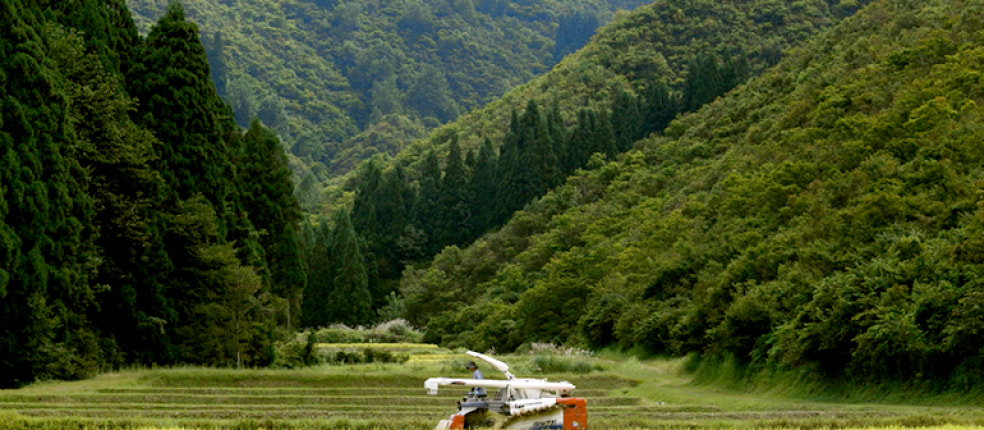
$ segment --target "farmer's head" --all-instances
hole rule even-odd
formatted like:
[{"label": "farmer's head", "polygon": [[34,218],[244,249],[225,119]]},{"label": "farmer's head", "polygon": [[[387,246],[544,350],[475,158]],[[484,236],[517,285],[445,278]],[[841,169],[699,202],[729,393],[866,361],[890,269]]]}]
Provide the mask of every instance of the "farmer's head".
[{"label": "farmer's head", "polygon": [[473,361],[469,361],[466,366],[466,369],[470,370],[468,371],[473,371],[477,369],[477,366],[475,362]]}]

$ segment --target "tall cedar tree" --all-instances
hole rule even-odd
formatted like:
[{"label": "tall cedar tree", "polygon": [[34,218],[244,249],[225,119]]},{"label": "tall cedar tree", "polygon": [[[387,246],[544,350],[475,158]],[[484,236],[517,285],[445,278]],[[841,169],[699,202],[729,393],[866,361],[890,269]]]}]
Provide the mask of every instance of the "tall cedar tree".
[{"label": "tall cedar tree", "polygon": [[332,251],[334,271],[333,287],[327,297],[327,305],[329,322],[339,322],[352,326],[365,324],[370,322],[372,307],[372,299],[369,289],[369,278],[364,257],[348,211],[343,209],[336,212],[335,223],[332,236]]},{"label": "tall cedar tree", "polygon": [[50,43],[39,10],[25,7],[20,0],[0,2],[0,300],[0,387],[15,387],[42,378],[75,378],[85,376],[99,368],[99,347],[88,317],[95,307],[94,293],[88,278],[95,260],[93,245],[94,233],[91,229],[93,215],[92,202],[81,188],[86,175],[74,158],[76,150],[69,124],[69,99],[61,80],[46,52]]},{"label": "tall cedar tree", "polygon": [[107,286],[96,295],[100,305],[95,321],[102,331],[107,356],[103,359],[107,365],[118,366],[127,363],[164,364],[172,361],[167,335],[162,333],[161,321],[174,320],[174,315],[163,292],[163,274],[169,270],[170,263],[162,247],[160,205],[163,183],[159,174],[151,168],[154,139],[151,133],[136,126],[128,116],[133,103],[123,95],[119,75],[105,71],[99,55],[82,53],[81,37],[52,27],[48,32],[64,40],[51,50],[67,81],[72,102],[70,116],[78,144],[78,160],[89,173],[86,191],[94,200],[96,211],[94,224],[98,231],[96,243],[100,253],[94,283]]},{"label": "tall cedar tree", "polygon": [[642,124],[642,120],[638,98],[623,89],[619,91],[612,103],[612,124],[615,134],[615,144],[619,151],[623,152],[631,148],[632,143],[643,137],[639,129]]},{"label": "tall cedar tree", "polygon": [[161,164],[162,175],[177,199],[188,199],[199,193],[205,196],[219,212],[220,220],[226,222],[222,231],[234,224],[234,214],[228,213],[226,202],[234,192],[235,181],[231,155],[235,153],[226,141],[229,133],[235,130],[230,111],[217,95],[214,85],[209,79],[210,73],[205,51],[200,42],[196,24],[185,20],[184,12],[180,3],[170,3],[166,12],[152,28],[140,50],[127,82],[129,94],[138,100],[139,110],[135,113],[137,122],[155,133],[162,143],[155,148]]},{"label": "tall cedar tree", "polygon": [[473,240],[490,228],[492,224],[496,198],[496,166],[498,162],[490,139],[485,138],[479,150],[472,173],[470,184],[470,200],[472,204],[471,214],[474,219],[475,228],[472,232],[469,241]]},{"label": "tall cedar tree", "polygon": [[376,218],[388,221],[381,226],[382,240],[379,242],[390,245],[376,251],[377,259],[379,263],[379,271],[381,278],[397,279],[403,268],[402,264],[413,256],[399,246],[391,246],[400,243],[404,236],[414,201],[413,191],[409,185],[403,167],[398,164],[384,174],[382,184],[376,198]]},{"label": "tall cedar tree", "polygon": [[365,242],[367,258],[372,260],[367,268],[370,272],[370,289],[375,307],[385,306],[387,298],[397,289],[394,280],[399,278],[406,261],[417,257],[423,253],[416,249],[412,239],[406,237],[414,198],[412,191],[408,184],[402,166],[397,165],[384,174],[379,169],[378,160],[372,159],[360,168],[359,181],[351,217],[357,233]]},{"label": "tall cedar tree", "polygon": [[333,289],[334,279],[331,250],[331,231],[327,221],[323,221],[317,226],[306,223],[302,231],[302,240],[303,254],[308,281],[302,297],[301,312],[301,325],[305,327],[324,327],[330,324],[328,313],[328,296]]},{"label": "tall cedar tree", "polygon": [[259,272],[266,270],[263,250],[258,244],[246,211],[243,206],[233,159],[243,156],[242,137],[237,131],[228,107],[219,99],[210,78],[205,52],[199,40],[197,26],[186,21],[180,4],[172,3],[144,41],[127,81],[131,95],[137,99],[140,108],[134,114],[137,123],[153,131],[160,141],[154,149],[159,158],[158,167],[166,184],[164,210],[168,212],[164,234],[165,248],[174,266],[174,272],[168,274],[167,295],[175,307],[176,319],[164,322],[167,331],[173,335],[178,361],[198,363],[230,364],[234,358],[228,347],[219,347],[214,337],[228,334],[229,327],[206,305],[236,286],[227,274],[238,270],[239,262],[228,260],[229,250],[242,262],[256,266]]},{"label": "tall cedar tree", "polygon": [[84,33],[84,43],[86,52],[97,56],[106,71],[118,77],[124,76],[133,60],[134,50],[138,45],[139,36],[125,0],[43,0],[36,2],[43,5],[59,24],[79,30]]},{"label": "tall cedar tree", "polygon": [[554,144],[545,118],[535,100],[530,99],[525,112],[520,117],[513,113],[510,129],[503,144],[499,178],[503,181],[497,198],[500,223],[528,202],[543,195],[547,190],[560,183],[562,179],[557,158],[553,150]]},{"label": "tall cedar tree", "polygon": [[435,236],[440,248],[450,245],[459,245],[463,244],[471,227],[470,203],[468,197],[469,174],[465,166],[457,134],[453,134],[449,146],[449,151],[446,162],[446,166],[438,199],[441,208],[440,217],[440,226]]},{"label": "tall cedar tree", "polygon": [[414,208],[413,224],[421,230],[426,238],[425,251],[427,256],[434,255],[441,249],[436,237],[437,232],[440,227],[440,222],[442,209],[439,204],[438,199],[441,191],[442,175],[438,158],[434,151],[429,151],[425,159],[422,168],[418,194]]},{"label": "tall cedar tree", "polygon": [[259,244],[263,249],[270,276],[271,292],[280,297],[287,298],[288,305],[286,317],[288,329],[293,325],[292,321],[300,312],[300,295],[304,288],[306,280],[300,253],[298,230],[301,217],[300,206],[293,194],[293,184],[285,152],[277,135],[254,120],[244,139],[244,158],[241,170],[242,177],[249,179],[242,182],[242,202],[250,220],[259,235]]}]

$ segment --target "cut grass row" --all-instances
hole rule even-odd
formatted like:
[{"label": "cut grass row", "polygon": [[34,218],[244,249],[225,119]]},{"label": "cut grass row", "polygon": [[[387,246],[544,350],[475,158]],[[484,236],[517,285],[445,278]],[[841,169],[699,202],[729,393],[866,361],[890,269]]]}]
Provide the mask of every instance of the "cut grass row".
[{"label": "cut grass row", "polygon": [[[422,407],[432,406],[448,408],[454,406],[454,398],[416,397],[373,397],[359,396],[337,397],[309,396],[277,396],[273,397],[236,395],[220,396],[170,395],[140,394],[136,395],[102,394],[39,395],[7,396],[0,400],[0,409],[12,404],[72,405],[85,404],[137,404],[152,405],[156,404],[215,405],[227,405],[242,406],[274,404],[292,406],[317,406],[328,408],[351,405],[370,406],[385,408],[403,405]],[[623,406],[639,404],[642,399],[623,397],[593,399],[592,405],[603,406]]]},{"label": "cut grass row", "polygon": [[[423,387],[341,387],[319,388],[244,388],[222,387],[155,387],[153,388],[111,388],[97,389],[95,393],[106,394],[174,394],[197,395],[243,395],[275,397],[280,396],[334,396],[345,397],[358,396],[362,397],[391,396],[411,397],[420,395],[423,391]],[[599,398],[608,396],[609,390],[599,389],[577,389],[577,395],[583,397]],[[459,398],[462,393],[451,390],[442,390],[430,397],[451,398]],[[0,403],[6,397],[0,393]]]}]

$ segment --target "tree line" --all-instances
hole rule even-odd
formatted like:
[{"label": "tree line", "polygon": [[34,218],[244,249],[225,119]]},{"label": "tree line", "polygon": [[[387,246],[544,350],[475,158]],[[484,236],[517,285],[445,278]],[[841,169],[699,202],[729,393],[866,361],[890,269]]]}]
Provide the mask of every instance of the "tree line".
[{"label": "tree line", "polygon": [[297,326],[304,280],[297,225],[301,217],[284,151],[276,135],[255,120],[245,132],[235,124],[233,112],[217,95],[197,26],[185,20],[182,6],[173,2],[146,37],[139,36],[123,0],[78,0],[44,3],[10,0],[0,6],[0,226],[0,387],[14,387],[39,379],[85,377],[101,369],[130,365],[193,363],[217,365],[257,365],[268,362],[277,334]]},{"label": "tree line", "polygon": [[[427,261],[447,246],[463,246],[508,221],[514,213],[560,184],[577,170],[609,161],[631,148],[634,142],[653,133],[659,133],[680,113],[694,110],[731,89],[747,77],[749,68],[743,53],[732,56],[699,55],[689,64],[689,76],[678,91],[661,81],[652,82],[638,94],[621,90],[606,109],[581,108],[573,125],[566,124],[556,101],[542,106],[531,98],[523,111],[512,110],[508,132],[497,146],[487,138],[477,150],[463,151],[455,133],[444,136],[447,152],[443,160],[435,149],[428,151],[418,169],[410,170],[398,164],[384,171],[379,161],[371,160],[362,166],[352,186],[355,192],[350,218],[354,230],[364,242],[357,258],[367,270],[368,309],[381,310],[394,300],[405,265]],[[305,321],[314,326],[343,320],[329,318]],[[355,322],[366,323],[376,317],[375,312],[367,312]],[[349,307],[343,301],[329,306]],[[323,276],[308,274],[312,281]],[[312,294],[313,301],[324,294]]]}]

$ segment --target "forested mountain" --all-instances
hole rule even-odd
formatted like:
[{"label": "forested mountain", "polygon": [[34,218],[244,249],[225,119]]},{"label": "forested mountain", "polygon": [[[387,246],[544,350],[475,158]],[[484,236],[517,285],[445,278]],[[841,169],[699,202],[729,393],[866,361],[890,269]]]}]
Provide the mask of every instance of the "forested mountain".
[{"label": "forested mountain", "polygon": [[[560,0],[536,1],[474,0],[230,0],[182,0],[190,20],[199,24],[220,95],[234,107],[237,122],[244,128],[255,115],[281,136],[294,154],[314,167],[319,180],[345,172],[375,153],[395,154],[411,141],[421,137],[433,127],[492,100],[516,86],[550,69],[562,56],[582,46],[616,8],[634,8],[645,0]],[[148,28],[164,11],[167,1],[149,0],[127,0],[140,28]]]},{"label": "forested mountain", "polygon": [[[658,1],[617,18],[602,29],[586,47],[565,59],[551,72],[506,94],[503,98],[438,129],[429,138],[415,143],[389,163],[382,159],[366,164],[349,184],[353,193],[352,220],[357,232],[366,240],[364,255],[370,266],[370,287],[377,307],[396,290],[405,265],[422,265],[448,245],[464,246],[506,222],[515,212],[558,185],[578,169],[601,164],[632,148],[634,141],[662,131],[677,114],[695,110],[778,61],[785,50],[854,11],[863,4],[830,5],[820,0],[809,2],[727,2],[698,0],[688,2]],[[412,317],[415,324],[426,323],[418,316]]]},{"label": "forested mountain", "polygon": [[[220,11],[235,11],[246,39],[287,51],[304,48],[285,36],[305,24],[347,32],[356,48],[312,44],[340,58],[353,51],[361,65],[296,67],[270,56],[249,64],[278,76],[272,82],[241,72],[250,102],[226,104],[239,45],[201,31],[175,2],[141,36],[123,0],[11,1],[0,2],[0,387],[19,386],[38,379],[84,377],[102,368],[151,364],[266,365],[274,358],[273,342],[299,327],[364,324],[401,316],[426,329],[427,340],[450,346],[509,351],[531,341],[644,350],[651,353],[727,355],[758,368],[803,369],[820,375],[858,379],[932,381],[935,388],[970,388],[982,381],[984,241],[984,85],[984,5],[954,0],[657,1],[616,17],[585,46],[539,78],[431,133],[393,157],[370,157],[339,189],[343,195],[330,217],[304,222],[279,134],[287,130],[296,153],[306,131],[325,142],[363,129],[413,135],[446,118],[428,108],[477,106],[489,99],[473,86],[462,98],[440,95],[457,86],[452,70],[428,63],[464,10],[498,42],[533,41],[513,47],[528,60],[578,43],[549,44],[551,23],[566,15],[569,27],[591,28],[583,12],[604,10],[609,3],[465,1],[340,2],[210,3]],[[379,84],[408,90],[377,123],[363,96]],[[284,18],[253,24],[263,7],[272,7]],[[399,56],[371,40],[399,46],[422,57]],[[535,23],[527,32],[502,30],[507,22]],[[391,24],[396,33],[368,31],[376,19]],[[319,88],[298,77],[322,72]],[[319,103],[318,90],[347,103]],[[330,107],[362,108],[363,119]],[[336,113],[308,119],[302,109]],[[307,175],[298,192],[318,188]],[[386,68],[393,57],[410,69]],[[418,89],[427,106],[410,103]]]},{"label": "forested mountain", "polygon": [[427,327],[428,339],[452,346],[509,350],[531,340],[635,348],[663,354],[726,354],[756,366],[813,370],[834,378],[931,381],[934,388],[972,389],[982,378],[982,296],[984,205],[984,135],[983,6],[978,2],[877,0],[852,17],[791,50],[775,66],[700,110],[673,120],[663,134],[642,139],[616,161],[592,164],[513,216],[506,226],[465,248],[447,247],[430,265],[405,271],[401,285],[408,317]]},{"label": "forested mountain", "polygon": [[0,4],[0,315],[0,387],[20,386],[38,379],[86,377],[99,370],[138,364],[260,365],[269,362],[271,344],[292,325],[291,316],[298,314],[304,281],[298,237],[299,210],[282,146],[274,133],[255,121],[245,134],[233,121],[233,112],[217,95],[197,26],[185,20],[181,5],[171,5],[145,38],[139,36],[123,0],[78,0],[50,2],[11,0]]}]

